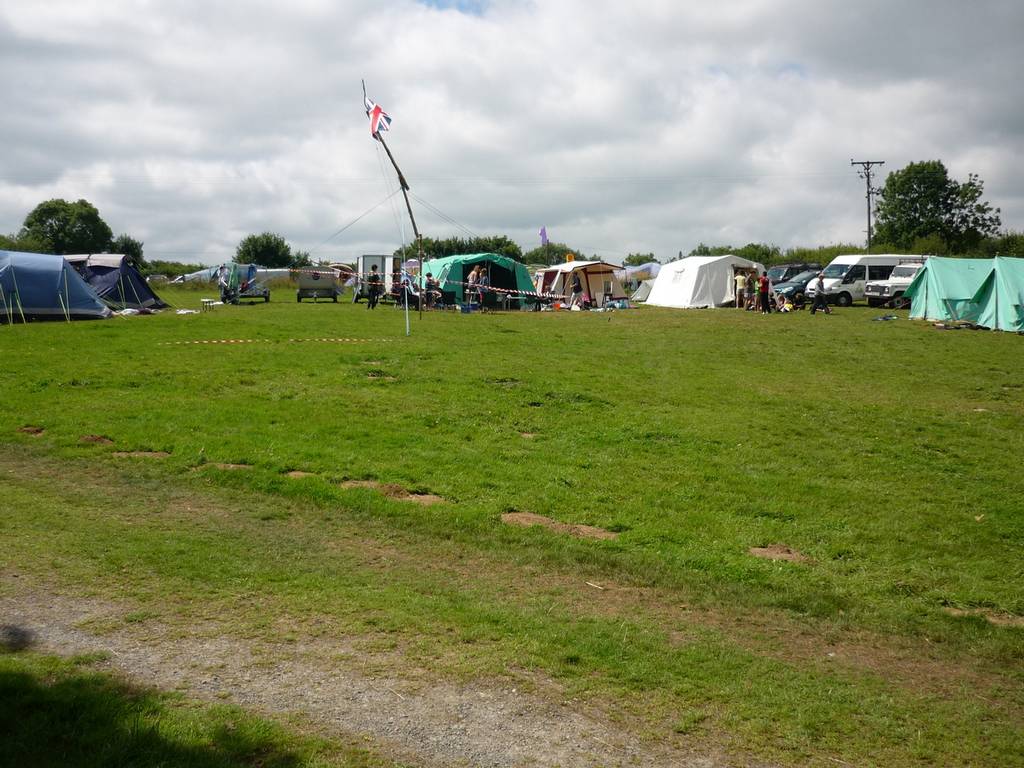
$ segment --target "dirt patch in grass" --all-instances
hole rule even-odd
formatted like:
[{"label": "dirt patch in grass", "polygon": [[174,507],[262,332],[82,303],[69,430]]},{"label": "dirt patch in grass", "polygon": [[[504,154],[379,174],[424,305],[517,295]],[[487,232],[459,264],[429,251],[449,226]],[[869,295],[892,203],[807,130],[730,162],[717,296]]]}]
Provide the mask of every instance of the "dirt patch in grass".
[{"label": "dirt patch in grass", "polygon": [[211,463],[204,466],[212,466],[218,469],[228,471],[251,469],[253,465],[236,463]]},{"label": "dirt patch in grass", "polygon": [[599,527],[577,524],[562,523],[541,515],[525,512],[511,512],[503,514],[501,518],[504,523],[524,527],[541,526],[557,532],[566,534],[580,538],[607,540],[617,538],[619,534]]},{"label": "dirt patch in grass", "polygon": [[315,473],[298,470],[293,470],[285,473],[288,478],[298,479],[318,476]]},{"label": "dirt patch in grass", "polygon": [[347,480],[337,484],[341,487],[346,489],[357,488],[367,488],[379,491],[389,498],[407,501],[411,501],[425,505],[430,505],[445,502],[444,498],[430,493],[411,491],[397,484],[390,484],[372,480]]},{"label": "dirt patch in grass", "polygon": [[170,453],[163,451],[143,451],[118,451],[111,453],[111,455],[120,458],[150,458],[161,459],[170,457]]},{"label": "dirt patch in grass", "polygon": [[525,439],[532,439],[536,437],[536,433],[526,432],[520,432],[520,436]]},{"label": "dirt patch in grass", "polygon": [[45,433],[45,429],[42,427],[30,425],[26,425],[16,429],[20,433],[27,434],[33,436],[40,436]]},{"label": "dirt patch in grass", "polygon": [[812,563],[812,559],[800,552],[782,544],[774,544],[764,547],[752,547],[747,551],[753,556],[765,559],[776,560],[781,560],[800,563]]},{"label": "dirt patch in grass", "polygon": [[541,677],[530,680],[529,692],[514,676],[485,682],[434,680],[427,670],[408,670],[400,657],[363,650],[353,638],[342,635],[295,637],[292,623],[285,633],[272,624],[262,637],[239,637],[213,619],[191,623],[185,632],[152,616],[143,621],[133,619],[142,615],[129,604],[60,595],[47,589],[33,589],[21,579],[0,595],[0,613],[12,621],[4,635],[24,636],[40,652],[90,659],[90,666],[149,686],[179,691],[188,697],[216,703],[232,703],[261,714],[284,719],[288,726],[350,741],[357,736],[364,745],[405,765],[533,766],[547,768],[570,765],[647,766],[654,768],[688,765],[710,768],[731,763],[715,753],[695,755],[672,744],[654,744],[632,732],[627,723],[614,722],[599,710],[570,697],[558,684]]},{"label": "dirt patch in grass", "polygon": [[984,608],[963,609],[947,606],[942,609],[948,614],[955,617],[964,617],[973,616],[980,617],[984,619],[995,626],[1014,627],[1024,627],[1024,617],[1015,615],[995,612]]},{"label": "dirt patch in grass", "polygon": [[382,370],[376,369],[375,370],[371,370],[366,373],[366,377],[371,380],[393,382],[397,380],[397,377]]},{"label": "dirt patch in grass", "polygon": [[84,435],[80,437],[80,442],[88,444],[111,445],[115,442],[110,438],[103,435],[90,434],[88,435]]}]

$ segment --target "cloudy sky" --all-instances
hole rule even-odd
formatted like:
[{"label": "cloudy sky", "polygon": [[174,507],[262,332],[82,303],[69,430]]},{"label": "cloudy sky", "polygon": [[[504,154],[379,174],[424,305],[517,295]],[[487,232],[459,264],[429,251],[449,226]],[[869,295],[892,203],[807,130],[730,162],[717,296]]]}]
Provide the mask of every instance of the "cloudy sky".
[{"label": "cloudy sky", "polygon": [[91,200],[114,230],[144,240],[147,258],[212,263],[230,258],[243,235],[269,229],[321,259],[350,260],[360,253],[389,252],[412,237],[393,175],[368,130],[359,80],[394,119],[387,140],[412,187],[414,213],[425,236],[507,234],[526,250],[538,245],[541,224],[553,239],[616,262],[630,252],[652,252],[663,261],[702,242],[739,246],[753,240],[787,246],[863,241],[865,225],[864,185],[850,159],[886,160],[883,173],[919,160],[942,159],[957,179],[978,172],[1007,229],[1024,230],[1024,110],[1018,81],[1024,68],[1024,4],[1016,0],[860,0],[691,0],[648,0],[641,4],[572,0],[313,0],[225,2],[189,0],[5,0],[0,11],[0,232],[15,232],[34,205],[53,197]]}]

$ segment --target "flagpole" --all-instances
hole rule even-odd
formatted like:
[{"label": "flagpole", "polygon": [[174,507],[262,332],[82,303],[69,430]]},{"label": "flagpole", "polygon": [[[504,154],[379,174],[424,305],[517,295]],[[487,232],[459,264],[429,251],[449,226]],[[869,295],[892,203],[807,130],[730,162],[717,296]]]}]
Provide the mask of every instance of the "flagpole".
[{"label": "flagpole", "polygon": [[[384,140],[382,132],[378,130],[371,135],[383,146],[390,161],[396,171],[418,248],[418,256],[420,264],[420,284],[419,315],[422,320],[423,290],[422,292],[423,276],[422,239],[417,226],[408,194],[410,187],[395,159],[390,149]],[[365,81],[362,82],[364,101],[367,102]]]}]

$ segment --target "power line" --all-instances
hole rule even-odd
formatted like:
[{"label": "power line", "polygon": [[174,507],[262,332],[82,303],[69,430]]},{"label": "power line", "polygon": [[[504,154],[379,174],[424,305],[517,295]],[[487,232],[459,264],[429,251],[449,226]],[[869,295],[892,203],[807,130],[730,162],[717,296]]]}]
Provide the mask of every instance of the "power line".
[{"label": "power line", "polygon": [[317,250],[328,242],[336,237],[352,226],[367,215],[375,210],[392,198],[399,190],[395,190],[388,195],[382,200],[339,229],[310,250],[311,253]]},{"label": "power line", "polygon": [[876,165],[883,165],[886,161],[855,161],[851,159],[850,166],[861,166],[862,170],[857,174],[866,181],[867,219],[867,252],[869,255],[871,251],[872,233],[872,207],[873,195],[880,191],[872,187],[872,167]]}]

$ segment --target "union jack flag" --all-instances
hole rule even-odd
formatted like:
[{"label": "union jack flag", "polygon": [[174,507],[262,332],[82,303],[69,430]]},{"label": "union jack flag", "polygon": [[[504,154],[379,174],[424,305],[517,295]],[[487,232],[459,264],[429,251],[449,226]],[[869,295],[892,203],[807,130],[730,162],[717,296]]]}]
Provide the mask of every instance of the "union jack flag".
[{"label": "union jack flag", "polygon": [[388,131],[390,128],[391,118],[382,108],[367,97],[364,97],[366,113],[370,121],[370,127],[371,135],[375,137],[382,131]]}]

